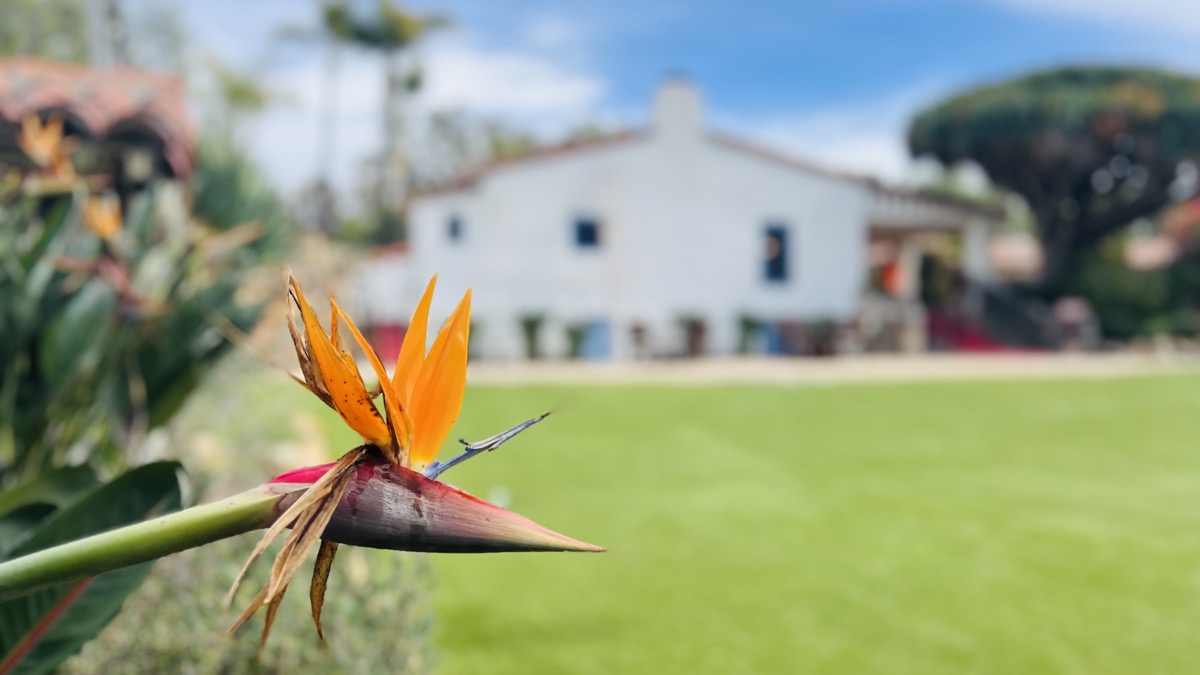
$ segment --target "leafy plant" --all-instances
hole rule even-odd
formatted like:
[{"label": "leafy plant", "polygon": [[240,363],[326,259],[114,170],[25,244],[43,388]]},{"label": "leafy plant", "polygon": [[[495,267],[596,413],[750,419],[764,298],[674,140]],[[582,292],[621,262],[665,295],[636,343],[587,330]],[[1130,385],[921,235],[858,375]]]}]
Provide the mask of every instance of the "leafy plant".
[{"label": "leafy plant", "polygon": [[764,322],[755,316],[748,314],[742,314],[739,318],[739,330],[738,353],[744,355],[752,353],[755,342],[763,328]]},{"label": "leafy plant", "polygon": [[569,323],[565,328],[568,347],[568,356],[572,359],[578,359],[582,357],[587,334],[587,325],[584,323]]},{"label": "leafy plant", "polygon": [[154,191],[136,198],[121,232],[110,240],[98,238],[81,225],[81,194],[71,193],[27,197],[0,213],[0,397],[0,487],[9,488],[60,466],[94,463],[101,469],[115,470],[127,465],[143,434],[168,420],[196,385],[206,367],[229,347],[219,328],[249,329],[258,317],[260,306],[240,304],[235,298],[242,272],[249,264],[242,250],[231,241],[253,235],[244,228],[219,232],[188,222],[165,222],[155,214]]},{"label": "leafy plant", "polygon": [[546,318],[544,314],[533,313],[522,315],[519,319],[523,338],[526,357],[530,360],[537,360],[542,357],[541,328]]},{"label": "leafy plant", "polygon": [[[181,507],[180,465],[174,462],[157,462],[134,468],[106,484],[83,472],[66,469],[40,478],[6,495],[4,509],[0,514],[0,529],[5,535],[0,546],[0,560],[19,557],[59,544],[177,509]],[[149,572],[151,563],[144,563],[78,581],[55,585],[0,603],[0,672],[27,675],[51,672],[108,624],[120,609],[127,595],[137,588]],[[64,484],[75,485],[91,478],[90,489],[65,492],[59,489]]]},{"label": "leafy plant", "polygon": [[1114,238],[1083,257],[1078,284],[1080,294],[1088,299],[1099,320],[1101,329],[1106,338],[1124,340],[1158,334],[1195,335],[1200,331],[1200,284],[1196,279],[1196,259],[1186,256],[1166,267],[1146,270],[1130,269],[1124,262],[1122,251],[1123,242],[1118,238]]},{"label": "leafy plant", "polygon": [[[180,467],[173,463],[142,464],[142,440],[172,418],[215,360],[229,348],[228,336],[248,330],[257,321],[262,306],[241,298],[243,282],[252,269],[286,242],[287,223],[277,202],[236,154],[203,154],[195,185],[194,213],[179,184],[157,183],[119,203],[116,195],[95,194],[88,179],[78,178],[65,153],[60,124],[29,120],[23,125],[20,145],[37,169],[0,175],[0,562],[181,507]],[[142,565],[47,589],[0,604],[0,672],[45,672],[53,669],[107,624],[150,569]]]}]

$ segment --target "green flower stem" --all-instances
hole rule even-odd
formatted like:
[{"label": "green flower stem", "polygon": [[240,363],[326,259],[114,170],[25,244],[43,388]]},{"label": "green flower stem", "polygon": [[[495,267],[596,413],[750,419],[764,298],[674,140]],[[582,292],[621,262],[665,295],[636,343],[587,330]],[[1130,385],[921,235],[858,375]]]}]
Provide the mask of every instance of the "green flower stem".
[{"label": "green flower stem", "polygon": [[193,507],[157,518],[112,530],[29,554],[0,564],[0,601],[23,595],[43,587],[75,581],[131,565],[148,561],[222,539],[269,526],[280,514],[279,504],[284,494],[267,486],[260,487],[216,502]]}]

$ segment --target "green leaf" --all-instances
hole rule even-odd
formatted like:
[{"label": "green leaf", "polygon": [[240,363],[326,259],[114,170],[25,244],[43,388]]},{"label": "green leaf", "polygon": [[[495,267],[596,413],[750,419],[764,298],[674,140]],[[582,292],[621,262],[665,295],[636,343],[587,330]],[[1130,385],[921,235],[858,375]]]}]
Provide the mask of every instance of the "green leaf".
[{"label": "green leaf", "polygon": [[9,552],[23,544],[36,530],[39,524],[58,509],[53,504],[45,503],[30,503],[19,507],[0,517],[0,559],[8,556]]},{"label": "green leaf", "polygon": [[[59,236],[68,222],[76,223],[78,217],[74,208],[74,196],[70,193],[46,198],[38,208],[45,213],[39,235],[33,244],[21,257],[21,261],[26,269],[32,269],[35,264],[44,258],[47,252],[53,250],[59,240]],[[71,219],[72,214],[77,217]]]},{"label": "green leaf", "polygon": [[152,248],[156,242],[156,229],[155,204],[157,200],[153,188],[136,196],[129,205],[124,220],[123,241],[130,246],[131,254],[135,259],[139,259],[148,248]]},{"label": "green leaf", "polygon": [[34,504],[48,504],[56,508],[64,506],[78,498],[80,494],[94,486],[98,480],[94,470],[89,466],[66,467],[43,473],[31,480],[0,492],[0,516],[19,507]]},{"label": "green leaf", "polygon": [[[81,582],[50,587],[0,604],[0,672],[26,675],[51,672],[104,628],[118,612],[126,597],[137,588],[148,573],[152,562],[107,573]],[[180,465],[174,462],[159,462],[132,469],[109,483],[97,488],[45,520],[32,536],[11,553],[15,557],[174,510],[181,506]]]},{"label": "green leaf", "polygon": [[85,284],[70,301],[62,315],[50,325],[42,342],[40,365],[47,381],[61,383],[63,378],[74,370],[86,370],[98,360],[104,348],[109,346],[108,339],[116,320],[117,293],[106,280],[95,278]]}]

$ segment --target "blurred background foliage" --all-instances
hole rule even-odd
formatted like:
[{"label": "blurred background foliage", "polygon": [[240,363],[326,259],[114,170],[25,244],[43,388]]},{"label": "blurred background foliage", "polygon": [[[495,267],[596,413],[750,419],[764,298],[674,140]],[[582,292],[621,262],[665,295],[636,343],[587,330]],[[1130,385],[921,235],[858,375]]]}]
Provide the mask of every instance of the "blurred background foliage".
[{"label": "blurred background foliage", "polygon": [[1193,336],[1200,333],[1200,256],[1188,249],[1178,260],[1167,266],[1153,269],[1131,269],[1124,260],[1122,238],[1112,238],[1086,254],[1081,261],[1078,285],[1079,292],[1090,301],[1106,338],[1121,340],[1159,336]]},{"label": "blurred background foliage", "polygon": [[[72,538],[251,486],[287,468],[326,461],[325,443],[304,443],[314,424],[302,389],[294,399],[254,386],[284,379],[258,361],[274,355],[274,341],[248,337],[269,301],[278,301],[278,263],[284,257],[316,260],[307,276],[337,275],[347,255],[327,242],[296,251],[297,220],[243,151],[260,111],[287,96],[263,84],[257,71],[232,68],[210,55],[197,64],[188,64],[188,36],[178,13],[166,4],[132,10],[124,3],[14,0],[0,24],[0,56],[19,55],[85,63],[117,63],[173,73],[205,93],[193,171],[186,181],[158,180],[122,195],[117,225],[89,224],[86,216],[107,182],[78,164],[70,177],[56,176],[27,158],[13,157],[21,171],[0,169],[0,496],[0,560],[58,542],[46,532]],[[246,537],[131,570],[78,596],[76,587],[51,589],[28,600],[0,604],[0,672],[15,663],[18,672],[243,672],[423,672],[428,669],[429,574],[423,557],[348,550],[325,607],[326,627],[337,648],[327,649],[315,640],[301,592],[293,592],[296,611],[280,613],[281,630],[261,660],[252,659],[258,634],[250,628],[228,641],[222,597],[253,542]],[[408,15],[386,2],[374,16],[348,13],[342,2],[322,4],[330,22],[314,31],[337,47],[370,49],[388,62],[387,130],[393,147],[382,154],[371,201],[382,206],[384,180],[408,182],[407,160],[398,153],[400,99],[420,84],[420,68],[403,51],[442,18]],[[68,609],[56,623],[75,636],[70,641],[43,633],[34,651],[11,659],[35,625],[61,603]],[[388,240],[380,218],[370,212],[362,218],[364,241]],[[97,512],[68,532],[54,526],[87,504]],[[332,225],[335,204],[317,201],[319,229],[352,232]],[[120,511],[114,491],[133,482],[142,496]],[[190,473],[147,469],[159,458],[181,459]],[[244,338],[247,348],[223,368],[219,363]],[[103,41],[88,31],[89,22],[104,28]],[[100,632],[81,656],[62,662]],[[76,161],[82,157],[68,141],[63,147]],[[347,20],[359,27],[348,33],[337,28]],[[371,25],[387,29],[372,43]],[[387,644],[372,643],[387,626]]]},{"label": "blurred background foliage", "polygon": [[[259,640],[257,626],[247,627],[231,636],[226,634],[232,617],[220,609],[225,592],[254,542],[248,539],[222,541],[158,561],[154,572],[110,627],[62,667],[63,674],[94,675],[123,672],[156,673],[428,673],[433,665],[428,647],[432,625],[431,594],[416,581],[429,578],[428,565],[423,556],[346,547],[339,552],[322,615],[327,644],[318,643],[306,603],[310,571],[306,566],[297,576],[276,621],[270,641],[260,658],[255,658]],[[266,583],[268,566],[255,567],[247,580],[253,585]]]},{"label": "blurred background foliage", "polygon": [[[63,673],[90,674],[120,672],[128,663],[147,664],[137,672],[224,673],[278,673],[301,672],[356,673],[423,673],[432,670],[433,575],[426,555],[342,547],[333,571],[322,617],[328,643],[317,642],[307,602],[308,568],[301,570],[278,615],[270,642],[260,659],[254,659],[259,637],[257,619],[230,638],[226,632],[236,613],[223,611],[224,594],[258,538],[248,536],[209,545],[158,561],[152,575],[110,626],[63,667]],[[221,360],[168,427],[192,470],[191,475],[210,498],[236,493],[284,470],[329,461],[354,442],[353,433],[315,397],[245,351],[237,350]],[[245,588],[266,582],[269,565],[252,567]],[[286,343],[286,330],[279,326],[279,335]]]},{"label": "blurred background foliage", "polygon": [[6,0],[4,7],[5,20],[0,22],[0,54],[35,54],[43,57],[69,61],[85,61],[88,56],[87,19],[85,5],[75,0]]},{"label": "blurred background foliage", "polygon": [[[243,349],[227,364],[217,364],[255,326],[278,287],[277,261],[293,246],[293,220],[236,146],[220,138],[200,143],[196,169],[186,186],[165,180],[131,196],[114,232],[96,226],[95,197],[86,179],[53,180],[37,173],[7,175],[0,210],[0,427],[0,559],[176,508],[204,492],[219,495],[248,487],[285,468],[326,460],[325,444],[297,444],[313,427],[307,393],[297,386],[292,398],[251,386],[284,379]],[[425,672],[429,658],[428,572],[423,557],[347,549],[325,609],[327,629],[337,648],[327,650],[314,639],[302,593],[294,593],[295,611],[281,613],[277,638],[260,660],[253,659],[258,633],[248,628],[231,641],[223,634],[232,618],[222,611],[222,597],[253,542],[247,537],[165,560],[98,578],[77,597],[71,585],[0,604],[0,661],[14,653],[42,618],[62,603],[68,610],[56,621],[73,639],[42,635],[35,650],[16,660],[18,672],[125,672],[135,663],[137,672]],[[159,456],[184,459],[193,471],[184,484],[179,464],[149,461]],[[385,647],[374,643],[382,625],[392,633]],[[99,633],[79,657],[62,662]],[[149,583],[125,602],[149,574]]]},{"label": "blurred background foliage", "polygon": [[1022,196],[1031,211],[1044,254],[1039,291],[1051,299],[1082,291],[1078,283],[1083,258],[1131,223],[1197,192],[1196,162],[1200,155],[1200,78],[1149,68],[1078,66],[1043,71],[962,92],[919,112],[908,127],[908,145],[913,156],[930,155],[948,167],[966,161],[976,162],[995,185]]},{"label": "blurred background foliage", "polygon": [[[139,445],[148,432],[166,423],[196,386],[204,372],[230,345],[222,331],[248,331],[258,319],[263,304],[240,297],[238,292],[253,268],[267,256],[278,253],[285,240],[286,219],[253,191],[245,202],[236,188],[236,164],[204,168],[197,176],[209,209],[203,221],[165,205],[163,195],[173,187],[160,185],[132,198],[120,232],[107,241],[87,229],[82,221],[84,191],[29,195],[14,200],[0,212],[5,221],[0,238],[3,271],[0,275],[0,360],[2,379],[0,421],[3,437],[1,484],[7,487],[59,466],[90,464],[110,473],[137,462]],[[213,186],[225,182],[222,208],[213,208]],[[264,220],[239,220],[246,214],[264,216]]]},{"label": "blurred background foliage", "polygon": [[[120,202],[88,178],[76,176],[68,164],[33,157],[40,169],[5,174],[0,199],[0,495],[0,528],[5,535],[0,557],[22,555],[54,544],[181,507],[186,497],[178,464],[147,461],[160,454],[148,440],[174,417],[219,357],[256,324],[265,303],[245,290],[264,262],[279,257],[288,245],[291,225],[280,204],[241,158],[227,148],[204,146],[192,186],[157,180]],[[150,569],[144,565],[0,603],[0,658],[16,672],[49,672],[107,624]],[[69,144],[48,136],[46,156],[64,157]]]}]

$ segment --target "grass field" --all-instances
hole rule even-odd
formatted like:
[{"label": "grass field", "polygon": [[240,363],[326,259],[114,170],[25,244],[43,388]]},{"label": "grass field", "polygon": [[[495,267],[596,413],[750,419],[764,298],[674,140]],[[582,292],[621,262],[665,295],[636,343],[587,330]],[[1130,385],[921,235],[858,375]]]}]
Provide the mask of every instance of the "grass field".
[{"label": "grass field", "polygon": [[439,673],[561,673],[1200,673],[1200,378],[1190,376],[1084,381],[721,388],[475,388],[470,391],[457,432],[480,438],[548,408],[557,413],[500,452],[469,462],[445,478],[483,497],[511,497],[510,507],[564,533],[609,547],[607,554],[516,554],[435,558]]}]

